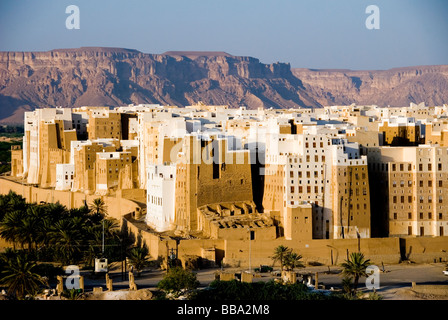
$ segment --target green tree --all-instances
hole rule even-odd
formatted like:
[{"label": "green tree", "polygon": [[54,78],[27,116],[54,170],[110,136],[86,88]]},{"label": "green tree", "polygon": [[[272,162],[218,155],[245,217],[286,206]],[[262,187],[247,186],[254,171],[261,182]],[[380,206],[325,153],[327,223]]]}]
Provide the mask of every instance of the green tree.
[{"label": "green tree", "polygon": [[371,264],[369,259],[365,259],[364,255],[360,252],[354,252],[350,254],[350,258],[340,265],[343,269],[341,274],[346,278],[353,278],[353,294],[356,294],[358,283],[361,276],[366,276],[366,268]]},{"label": "green tree", "polygon": [[42,210],[40,206],[32,205],[34,206],[28,206],[26,213],[20,221],[17,232],[20,240],[22,243],[26,243],[28,246],[28,251],[31,252],[34,243],[37,249],[37,244],[39,240],[40,234],[40,230],[43,223],[42,218],[41,212]]},{"label": "green tree", "polygon": [[6,195],[0,195],[0,221],[1,221],[6,213],[11,211],[12,207],[9,197]]},{"label": "green tree", "polygon": [[24,244],[20,235],[20,231],[22,220],[24,217],[24,211],[15,210],[14,211],[10,211],[6,213],[0,223],[0,236],[7,241],[13,243],[13,247],[16,248],[16,244],[20,244],[22,248]]},{"label": "green tree", "polygon": [[285,246],[281,245],[280,245],[274,249],[274,254],[272,257],[272,259],[274,263],[274,265],[276,261],[280,261],[280,266],[283,271],[284,263],[284,258],[287,254],[291,252],[291,249]]},{"label": "green tree", "polygon": [[290,251],[286,253],[287,254],[283,257],[284,261],[284,265],[288,271],[292,271],[296,268],[298,267],[300,268],[305,266],[301,263],[302,256],[294,252]]},{"label": "green tree", "polygon": [[20,300],[24,299],[28,295],[34,296],[38,291],[41,285],[45,283],[44,279],[38,274],[34,270],[36,266],[35,262],[30,261],[29,257],[27,254],[20,252],[10,252],[6,255],[2,256],[5,264],[2,272],[1,273],[0,283],[8,287],[8,294]]},{"label": "green tree", "polygon": [[100,198],[95,198],[97,199],[94,199],[90,206],[90,210],[95,216],[103,218],[106,216],[107,212],[107,209],[104,200]]},{"label": "green tree", "polygon": [[62,297],[66,298],[68,300],[82,300],[82,299],[84,295],[80,289],[72,289],[68,290],[64,290],[62,293]]},{"label": "green tree", "polygon": [[148,264],[149,260],[148,256],[149,252],[146,246],[142,246],[144,247],[135,247],[129,250],[128,257],[129,262],[133,267],[137,273],[139,277],[141,272]]},{"label": "green tree", "polygon": [[199,281],[197,279],[196,274],[191,271],[185,270],[181,267],[171,267],[168,271],[162,280],[158,283],[158,287],[166,292],[172,293],[176,297],[180,295],[183,290],[192,290],[196,289],[199,285]]},{"label": "green tree", "polygon": [[338,299],[345,298],[332,294],[326,294],[319,292],[312,292],[306,285],[301,283],[285,284],[271,280],[266,282],[262,281],[247,283],[236,280],[224,281],[214,280],[206,290],[199,290],[192,296],[192,300],[213,300],[217,301],[228,300],[253,300],[251,301],[282,300],[290,301],[297,300],[323,300]]},{"label": "green tree", "polygon": [[70,264],[78,260],[81,252],[81,247],[83,244],[83,239],[81,230],[78,228],[83,227],[67,219],[63,219],[57,222],[56,222],[52,229],[49,233],[49,240],[50,244],[55,246],[56,251],[59,261],[65,264]]}]

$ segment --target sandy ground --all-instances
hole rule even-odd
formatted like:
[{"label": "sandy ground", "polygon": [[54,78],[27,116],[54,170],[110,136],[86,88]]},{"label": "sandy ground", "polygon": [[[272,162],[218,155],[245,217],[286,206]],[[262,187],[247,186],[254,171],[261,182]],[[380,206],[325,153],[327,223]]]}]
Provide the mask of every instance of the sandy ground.
[{"label": "sandy ground", "polygon": [[381,293],[382,298],[383,296],[383,300],[448,300],[448,296],[444,296],[418,293],[414,291],[410,288],[397,288],[395,289],[389,289],[382,292]]},{"label": "sandy ground", "polygon": [[124,290],[112,291],[110,292],[108,291],[100,293],[87,293],[85,300],[151,300],[152,294],[149,289],[141,289],[134,291]]}]

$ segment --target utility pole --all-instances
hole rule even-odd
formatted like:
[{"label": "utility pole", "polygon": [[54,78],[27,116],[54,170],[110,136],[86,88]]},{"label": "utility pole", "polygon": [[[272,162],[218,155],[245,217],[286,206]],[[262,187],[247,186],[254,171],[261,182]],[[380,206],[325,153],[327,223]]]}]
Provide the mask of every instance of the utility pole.
[{"label": "utility pole", "polygon": [[120,249],[121,265],[121,275],[122,281],[125,280],[124,277],[124,273],[123,266],[124,262],[123,255],[123,240],[124,239],[120,238]]},{"label": "utility pole", "polygon": [[341,235],[342,239],[346,238],[344,236],[343,216],[341,215],[343,215],[342,210],[343,196],[341,196],[340,205],[340,213],[339,211],[340,219]]},{"label": "utility pole", "polygon": [[104,219],[103,217],[102,226],[102,254],[104,258],[104,245],[105,247],[104,238]]},{"label": "utility pole", "polygon": [[166,257],[167,265],[167,269],[166,269],[168,273],[170,261],[169,260],[169,248],[168,241],[164,242],[166,243]]},{"label": "utility pole", "polygon": [[251,273],[251,232],[250,227],[248,227],[249,235],[249,273]]}]

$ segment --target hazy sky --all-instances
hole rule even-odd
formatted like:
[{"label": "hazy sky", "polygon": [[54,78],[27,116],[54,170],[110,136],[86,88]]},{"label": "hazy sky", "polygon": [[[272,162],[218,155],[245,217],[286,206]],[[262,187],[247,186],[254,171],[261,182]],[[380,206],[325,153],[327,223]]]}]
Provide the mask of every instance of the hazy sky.
[{"label": "hazy sky", "polygon": [[[263,63],[290,62],[292,67],[319,68],[383,69],[403,66],[448,64],[448,0],[226,0],[119,0],[68,0],[0,0],[0,51],[45,51],[58,48],[74,48],[84,46],[98,46],[131,48],[147,53],[161,53],[174,50],[205,51],[225,51],[234,55],[258,57]],[[380,30],[368,30],[364,23],[369,15],[365,13],[367,5],[378,5],[380,12]],[[67,30],[65,22],[69,14],[65,14],[66,7],[73,4],[80,8],[80,30]]]}]

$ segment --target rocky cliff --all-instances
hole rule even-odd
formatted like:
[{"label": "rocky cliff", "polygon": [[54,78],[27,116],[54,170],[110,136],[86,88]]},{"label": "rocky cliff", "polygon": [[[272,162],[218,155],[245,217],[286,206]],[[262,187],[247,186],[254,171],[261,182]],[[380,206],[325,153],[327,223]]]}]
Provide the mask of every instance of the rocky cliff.
[{"label": "rocky cliff", "polygon": [[408,106],[411,102],[416,103],[425,102],[428,106],[448,103],[448,65],[424,66],[397,68],[381,71],[323,70],[293,69],[292,73],[301,80],[304,87],[309,95],[313,97],[318,103],[323,105],[346,104],[356,103],[360,105],[367,104],[375,104],[379,106]]},{"label": "rocky cliff", "polygon": [[407,105],[411,102],[425,101],[427,105],[448,103],[448,66],[416,67],[378,71],[323,70],[293,69],[287,63],[264,64],[255,58],[233,56],[224,52],[169,52],[162,54],[147,54],[134,50],[115,48],[89,48],[61,49],[44,52],[0,52],[0,122],[23,122],[23,112],[37,108],[58,106],[69,107],[102,105],[115,106],[130,104],[149,103],[184,106],[194,104],[199,101],[211,104],[225,104],[235,107],[244,105],[251,109],[260,107],[287,108],[301,106],[319,107],[323,105],[350,104]]}]

